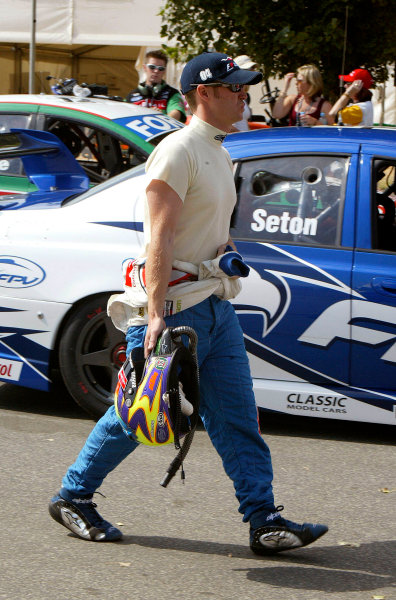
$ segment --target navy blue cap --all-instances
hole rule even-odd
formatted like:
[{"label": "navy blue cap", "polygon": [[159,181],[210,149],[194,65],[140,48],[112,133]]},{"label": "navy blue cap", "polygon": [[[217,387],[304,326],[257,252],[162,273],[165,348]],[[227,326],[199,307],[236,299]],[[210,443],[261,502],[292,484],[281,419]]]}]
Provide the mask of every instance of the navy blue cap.
[{"label": "navy blue cap", "polygon": [[181,77],[181,90],[184,95],[194,89],[197,84],[206,84],[216,82],[233,83],[237,83],[245,85],[251,85],[259,83],[262,79],[262,74],[257,71],[250,71],[246,69],[241,69],[230,56],[221,53],[205,52],[195,57],[185,64]]}]

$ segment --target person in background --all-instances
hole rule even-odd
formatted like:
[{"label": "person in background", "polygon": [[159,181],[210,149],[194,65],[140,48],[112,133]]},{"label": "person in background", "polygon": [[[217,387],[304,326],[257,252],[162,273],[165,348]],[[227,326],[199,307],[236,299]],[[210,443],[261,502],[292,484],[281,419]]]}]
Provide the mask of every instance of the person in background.
[{"label": "person in background", "polygon": [[[252,115],[252,112],[249,105],[250,103],[250,97],[248,93],[247,93],[248,87],[247,85],[245,91],[247,94],[247,98],[244,102],[244,111],[241,120],[233,124],[233,128],[232,131],[249,131],[249,124],[248,122]],[[250,57],[246,55],[240,55],[233,60],[241,69],[251,70],[250,71],[256,70],[258,66],[256,62],[252,61]]]},{"label": "person in background", "polygon": [[371,101],[372,93],[368,90],[374,84],[373,79],[368,70],[359,68],[354,70],[347,75],[338,75],[344,81],[345,90],[329,112],[334,118],[338,113],[338,123],[350,126],[373,126],[373,106]]},{"label": "person in background", "polygon": [[184,123],[186,120],[186,114],[184,102],[181,95],[178,90],[168,85],[164,79],[168,59],[165,53],[160,50],[148,51],[145,57],[145,62],[143,69],[146,77],[144,82],[139,83],[138,87],[130,92],[125,101],[146,107],[155,108],[164,113]]},{"label": "person in background", "polygon": [[[289,125],[309,126],[330,125],[334,124],[334,116],[330,114],[331,104],[322,96],[323,86],[322,76],[316,66],[312,65],[303,65],[297,71],[297,73],[288,73],[285,77],[285,83],[284,90],[280,93],[276,102],[272,110],[272,116],[276,119],[281,119],[289,115]],[[289,89],[291,81],[296,76],[297,94],[290,94]]]}]

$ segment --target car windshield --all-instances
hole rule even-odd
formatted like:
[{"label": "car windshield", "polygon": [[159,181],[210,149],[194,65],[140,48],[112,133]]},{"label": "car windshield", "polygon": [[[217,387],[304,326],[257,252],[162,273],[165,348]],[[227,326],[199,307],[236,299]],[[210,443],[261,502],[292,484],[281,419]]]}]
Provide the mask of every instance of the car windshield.
[{"label": "car windshield", "polygon": [[136,177],[145,173],[145,164],[143,163],[124,172],[118,175],[113,177],[109,180],[104,182],[101,184],[96,185],[86,192],[75,197],[68,198],[63,201],[62,206],[74,204],[86,199],[89,197],[105,190],[108,188],[128,179]]},{"label": "car windshield", "polygon": [[2,152],[6,153],[10,151],[10,150],[14,150],[20,147],[21,143],[19,138],[16,134],[12,133],[3,133],[0,137],[0,153]]}]

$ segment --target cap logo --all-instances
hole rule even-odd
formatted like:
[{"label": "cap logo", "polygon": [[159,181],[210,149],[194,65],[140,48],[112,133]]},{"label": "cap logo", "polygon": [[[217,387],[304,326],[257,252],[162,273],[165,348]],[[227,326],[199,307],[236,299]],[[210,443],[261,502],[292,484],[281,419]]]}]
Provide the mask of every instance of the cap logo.
[{"label": "cap logo", "polygon": [[227,72],[231,70],[236,66],[232,58],[228,56],[227,58],[223,59],[220,60],[226,62],[227,62]]},{"label": "cap logo", "polygon": [[207,69],[201,71],[200,73],[200,77],[202,81],[206,81],[208,78],[212,78],[213,76],[209,68],[205,68]]}]

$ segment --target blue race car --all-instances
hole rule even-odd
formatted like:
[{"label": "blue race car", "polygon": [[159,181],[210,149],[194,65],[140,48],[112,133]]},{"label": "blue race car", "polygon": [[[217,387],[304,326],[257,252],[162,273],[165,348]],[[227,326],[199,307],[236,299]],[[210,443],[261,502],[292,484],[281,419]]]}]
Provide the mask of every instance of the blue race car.
[{"label": "blue race car", "polygon": [[[231,222],[231,235],[252,270],[234,304],[243,328],[259,408],[296,415],[396,424],[396,280],[395,179],[396,157],[396,130],[383,128],[316,127],[312,128],[275,128],[228,135],[225,144],[234,162],[238,202]],[[0,265],[0,380],[41,389],[51,389],[53,373],[59,370],[69,390],[78,403],[97,417],[111,402],[118,368],[125,356],[125,346],[122,334],[114,329],[105,313],[108,296],[121,289],[121,263],[125,259],[142,253],[142,208],[138,200],[143,183],[143,168],[139,166],[85,192],[70,190],[60,200],[49,190],[39,202],[28,197],[19,204],[17,198],[0,201],[1,214],[0,229],[4,241]]]}]

